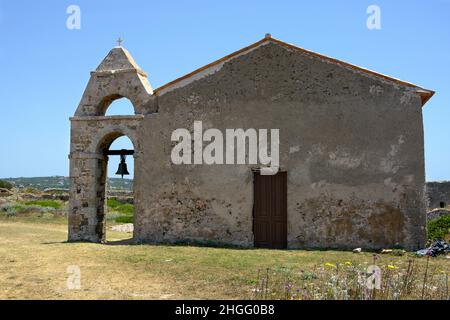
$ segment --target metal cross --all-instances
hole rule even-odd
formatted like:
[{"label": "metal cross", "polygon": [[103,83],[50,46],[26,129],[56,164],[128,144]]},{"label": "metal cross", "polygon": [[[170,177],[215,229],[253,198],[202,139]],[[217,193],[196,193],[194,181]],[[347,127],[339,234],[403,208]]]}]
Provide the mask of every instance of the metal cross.
[{"label": "metal cross", "polygon": [[119,47],[121,47],[123,42],[123,40],[119,37],[117,41]]}]

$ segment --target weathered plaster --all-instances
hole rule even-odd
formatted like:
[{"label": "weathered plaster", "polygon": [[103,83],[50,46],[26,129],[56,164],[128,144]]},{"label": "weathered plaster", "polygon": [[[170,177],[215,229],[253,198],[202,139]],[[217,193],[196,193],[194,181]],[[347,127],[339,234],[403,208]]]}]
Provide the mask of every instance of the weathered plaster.
[{"label": "weathered plaster", "polygon": [[[310,54],[296,51],[269,40],[264,43],[154,93],[142,79],[144,73],[132,63],[134,69],[124,72],[114,73],[114,58],[108,60],[106,73],[103,69],[101,78],[93,74],[72,123],[71,160],[71,210],[69,226],[69,240],[104,241],[104,177],[106,161],[100,152],[120,135],[127,135],[133,142],[136,151],[135,174],[135,242],[211,241],[252,247],[253,176],[250,165],[173,165],[170,158],[172,146],[171,135],[174,129],[185,128],[192,130],[194,121],[203,121],[204,130],[211,128],[223,130],[230,128],[280,129],[280,169],[288,172],[288,248],[320,247],[351,248],[355,247],[378,248],[399,245],[409,249],[421,247],[425,241],[424,165],[421,97],[410,87],[337,64]],[[109,99],[127,96],[135,107],[137,117],[103,117]],[[120,54],[120,67],[124,63]]]}]

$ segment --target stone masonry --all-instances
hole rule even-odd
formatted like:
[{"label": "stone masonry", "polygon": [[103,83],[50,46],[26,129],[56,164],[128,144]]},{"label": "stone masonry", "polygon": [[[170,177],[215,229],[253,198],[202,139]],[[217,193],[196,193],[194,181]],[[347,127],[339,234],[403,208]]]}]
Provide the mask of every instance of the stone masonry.
[{"label": "stone masonry", "polygon": [[[134,241],[152,243],[187,241],[206,241],[250,247],[254,245],[253,220],[253,165],[176,165],[171,162],[172,132],[180,127],[192,130],[194,121],[203,121],[204,129],[251,128],[280,128],[280,170],[287,172],[287,248],[379,248],[399,245],[409,249],[418,249],[426,243],[426,210],[424,190],[424,153],[422,107],[432,95],[432,91],[299,48],[268,36],[255,43],[155,90],[151,88],[147,76],[123,47],[113,48],[91,77],[71,124],[69,241],[105,242],[105,182],[108,157],[103,154],[117,137],[126,136],[133,142],[135,153],[134,195],[135,203]],[[129,98],[135,109],[135,115],[104,116],[112,101],[123,97]]]},{"label": "stone masonry", "polygon": [[443,181],[441,182],[428,182],[426,185],[426,192],[427,206],[429,209],[444,208],[450,205],[450,181]]}]

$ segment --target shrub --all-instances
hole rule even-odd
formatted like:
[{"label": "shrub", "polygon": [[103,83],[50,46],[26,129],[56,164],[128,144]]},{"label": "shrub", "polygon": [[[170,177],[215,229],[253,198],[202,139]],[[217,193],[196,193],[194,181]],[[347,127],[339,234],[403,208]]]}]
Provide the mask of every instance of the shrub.
[{"label": "shrub", "polygon": [[20,209],[17,210],[18,213],[38,213],[42,214],[49,213],[54,213],[54,212],[56,209],[52,207],[41,206],[35,205],[30,205],[26,206],[20,206]]},{"label": "shrub", "polygon": [[427,226],[428,230],[428,239],[431,240],[444,240],[449,237],[450,231],[450,215],[445,215],[433,220],[429,221]]},{"label": "shrub", "polygon": [[4,213],[6,217],[16,217],[20,215],[29,216],[36,216],[42,218],[53,218],[55,214],[55,208],[51,207],[45,207],[33,205],[17,204],[9,203],[0,206],[0,214]]},{"label": "shrub", "polygon": [[1,212],[5,213],[7,217],[15,216],[16,215],[18,210],[20,206],[16,205],[9,204],[5,204],[0,206],[0,212]]},{"label": "shrub", "polygon": [[1,180],[0,181],[0,188],[2,188],[10,190],[13,188],[13,184],[7,181]]}]

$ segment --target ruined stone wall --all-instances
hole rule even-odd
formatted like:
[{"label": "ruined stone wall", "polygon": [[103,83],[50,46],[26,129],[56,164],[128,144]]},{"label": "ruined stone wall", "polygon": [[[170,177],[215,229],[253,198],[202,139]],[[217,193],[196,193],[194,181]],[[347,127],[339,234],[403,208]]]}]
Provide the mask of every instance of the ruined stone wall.
[{"label": "ruined stone wall", "polygon": [[426,185],[426,191],[427,205],[428,209],[432,209],[450,206],[450,181],[444,181],[442,182],[428,182]]}]

